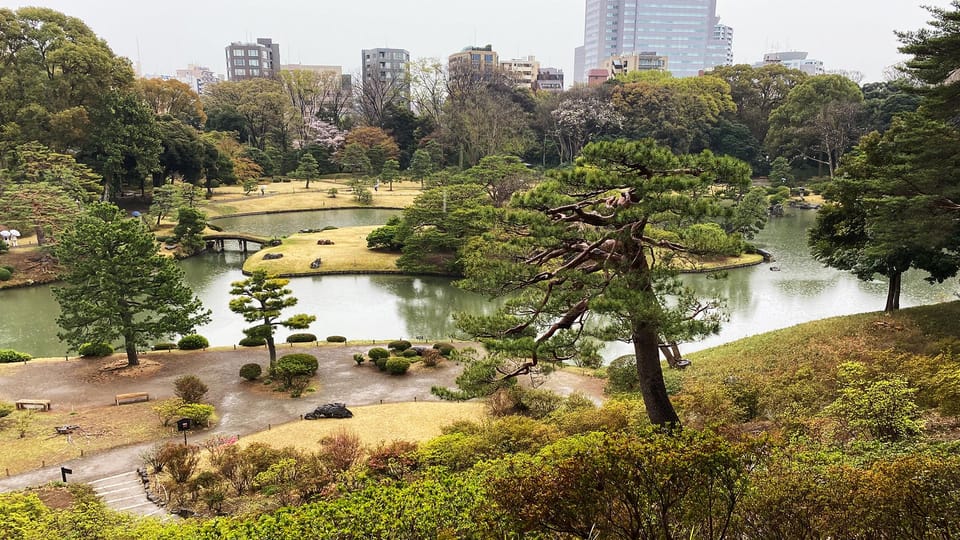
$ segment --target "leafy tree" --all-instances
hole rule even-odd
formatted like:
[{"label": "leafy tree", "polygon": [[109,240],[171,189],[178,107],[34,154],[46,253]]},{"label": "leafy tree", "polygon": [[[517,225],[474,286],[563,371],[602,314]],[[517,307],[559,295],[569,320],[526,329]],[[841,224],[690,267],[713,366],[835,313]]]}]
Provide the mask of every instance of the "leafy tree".
[{"label": "leafy tree", "polygon": [[196,129],[202,129],[207,119],[199,95],[187,84],[175,79],[138,79],[137,85],[146,102],[154,111],[158,117],[168,115]]},{"label": "leafy tree", "polygon": [[72,155],[58,153],[36,141],[15,146],[0,159],[0,163],[6,167],[6,171],[0,170],[0,176],[14,184],[29,184],[43,182],[59,187],[69,197],[83,204],[95,201],[100,196],[102,178],[84,164],[78,163]]},{"label": "leafy tree", "polygon": [[15,185],[5,189],[0,200],[0,211],[11,224],[23,224],[22,228],[32,227],[36,235],[38,245],[44,245],[57,238],[61,232],[68,228],[80,211],[80,206],[68,197],[61,188],[43,182],[34,184]]},{"label": "leafy tree", "polygon": [[204,249],[204,243],[202,235],[207,226],[206,215],[197,208],[184,207],[178,209],[178,222],[174,230],[174,235],[180,243],[182,248],[187,255],[191,255],[199,252]]},{"label": "leafy tree", "polygon": [[921,99],[909,86],[905,80],[897,80],[893,81],[870,83],[863,85],[865,119],[866,131],[885,131],[891,124],[894,116],[903,113],[914,112],[918,109]]},{"label": "leafy tree", "polygon": [[196,129],[185,123],[171,116],[166,116],[158,119],[157,124],[162,149],[159,158],[159,166],[153,173],[153,186],[157,187],[164,184],[166,180],[176,173],[186,181],[193,184],[198,182],[203,172],[204,149]]},{"label": "leafy tree", "polygon": [[529,187],[536,178],[536,174],[515,156],[496,155],[483,157],[478,164],[465,171],[453,180],[481,185],[485,188],[494,206],[500,207],[508,203],[512,195]]},{"label": "leafy tree", "polygon": [[824,411],[827,415],[836,417],[849,423],[852,429],[869,433],[875,439],[886,442],[895,442],[921,434],[923,424],[920,418],[920,410],[914,400],[915,389],[910,388],[906,380],[897,376],[873,380],[869,379],[864,365],[856,362],[847,362],[838,366],[839,396]]},{"label": "leafy tree", "polygon": [[422,189],[425,179],[433,172],[434,164],[428,151],[423,149],[419,149],[414,152],[407,170],[407,175],[412,178],[420,181]]},{"label": "leafy tree", "polygon": [[444,106],[446,122],[443,134],[449,147],[456,149],[459,167],[464,168],[477,164],[482,157],[498,154],[521,155],[534,144],[533,135],[528,123],[530,112],[523,108],[522,99],[511,85],[479,80],[474,82],[468,77],[458,77],[451,81],[451,85],[460,87],[452,91]]},{"label": "leafy tree", "polygon": [[393,191],[393,181],[399,177],[399,162],[394,159],[390,159],[385,162],[380,175],[381,180],[388,182],[390,191]]},{"label": "leafy tree", "polygon": [[899,52],[913,56],[906,63],[903,69],[908,75],[923,83],[914,89],[925,99],[926,110],[940,119],[955,121],[960,107],[960,87],[957,83],[960,71],[960,1],[952,0],[949,7],[926,7],[934,18],[929,23],[930,27],[914,31],[896,32],[897,36],[903,45]]},{"label": "leafy tree", "polygon": [[338,157],[339,162],[344,171],[356,173],[362,176],[367,176],[372,174],[372,168],[369,157],[363,147],[357,143],[347,144]]},{"label": "leafy tree", "polygon": [[[291,105],[280,81],[261,77],[242,81],[225,81],[212,86],[204,98],[205,107],[212,120],[219,115],[226,115],[231,118],[239,119],[242,134],[250,145],[265,151],[268,141],[272,141],[281,150],[286,151],[291,145],[291,133],[300,114]],[[227,131],[236,129],[235,124],[221,125]]]},{"label": "leafy tree", "polygon": [[138,348],[173,334],[188,334],[197,326],[209,322],[210,313],[183,283],[183,272],[174,260],[158,254],[156,239],[139,220],[129,219],[115,205],[95,204],[77,220],[74,228],[62,235],[56,249],[57,255],[66,272],[63,278],[67,286],[53,289],[62,311],[57,320],[63,331],[57,335],[76,348],[87,342],[111,342],[123,338],[129,365],[138,365]]},{"label": "leafy tree", "polygon": [[792,168],[788,159],[782,156],[779,156],[775,158],[771,164],[771,168],[769,177],[774,184],[791,184],[794,179],[792,172]]},{"label": "leafy tree", "polygon": [[150,214],[156,216],[156,227],[160,225],[161,221],[164,217],[172,215],[176,209],[180,208],[182,202],[181,195],[181,191],[178,186],[172,183],[167,183],[159,187],[155,187],[152,192],[152,200],[150,208]]},{"label": "leafy tree", "polygon": [[581,336],[592,335],[601,339],[618,339],[633,342],[640,387],[649,419],[656,424],[678,424],[678,418],[670,402],[663,378],[658,345],[663,340],[683,340],[716,332],[720,321],[717,302],[699,300],[675,279],[676,263],[688,250],[678,239],[693,225],[710,221],[710,215],[718,212],[723,197],[749,186],[749,167],[733,159],[708,154],[678,157],[650,140],[592,143],[584,148],[576,169],[556,179],[543,182],[521,197],[499,217],[492,230],[471,242],[466,249],[464,287],[489,294],[509,294],[502,309],[493,316],[460,316],[457,323],[472,336],[489,336],[488,347],[506,350],[519,359],[516,365],[500,368],[509,377],[533,372],[542,357],[566,357]]},{"label": "leafy tree", "polygon": [[902,273],[913,267],[930,273],[926,280],[940,282],[955,275],[960,267],[960,226],[955,219],[960,190],[954,180],[959,173],[955,158],[960,150],[960,132],[940,122],[926,119],[918,114],[907,114],[896,119],[884,135],[874,132],[864,137],[844,170],[844,177],[836,179],[824,195],[828,202],[818,213],[816,224],[810,231],[809,243],[814,257],[832,267],[850,271],[863,280],[871,280],[877,273],[889,279],[885,311],[899,310]]},{"label": "leafy tree", "polygon": [[236,297],[229,302],[230,310],[242,315],[245,321],[259,324],[244,330],[248,336],[254,338],[262,338],[266,340],[270,358],[270,369],[274,369],[276,362],[276,349],[274,339],[274,331],[277,325],[292,329],[305,329],[317,318],[313,315],[299,314],[280,321],[281,311],[297,304],[298,299],[289,295],[293,292],[285,287],[290,281],[286,279],[268,278],[265,271],[254,271],[248,279],[232,282],[230,294]]},{"label": "leafy tree", "polygon": [[306,188],[309,190],[310,180],[318,178],[320,174],[317,162],[313,155],[309,153],[304,153],[300,159],[298,167],[291,175],[294,178],[306,180]]},{"label": "leafy tree", "polygon": [[202,382],[200,378],[195,375],[182,375],[174,380],[175,395],[180,398],[186,403],[200,403],[207,392],[208,388],[206,384]]},{"label": "leafy tree", "polygon": [[708,74],[721,78],[729,84],[731,97],[736,107],[734,117],[737,122],[748,127],[755,140],[764,142],[769,128],[769,115],[783,103],[791,90],[808,77],[800,70],[788,68],[780,64],[765,65],[757,68],[746,64],[738,64],[730,66],[716,66]]},{"label": "leafy tree", "polygon": [[622,127],[624,120],[623,116],[617,112],[609,101],[602,101],[596,97],[574,98],[562,100],[558,106],[550,113],[556,125],[555,133],[559,144],[561,163],[572,161],[586,144],[599,136],[618,132]]},{"label": "leafy tree", "polygon": [[379,174],[386,160],[399,158],[400,150],[395,140],[382,129],[377,127],[358,127],[347,133],[345,142],[346,146],[357,145],[365,152],[370,162],[370,174]]}]

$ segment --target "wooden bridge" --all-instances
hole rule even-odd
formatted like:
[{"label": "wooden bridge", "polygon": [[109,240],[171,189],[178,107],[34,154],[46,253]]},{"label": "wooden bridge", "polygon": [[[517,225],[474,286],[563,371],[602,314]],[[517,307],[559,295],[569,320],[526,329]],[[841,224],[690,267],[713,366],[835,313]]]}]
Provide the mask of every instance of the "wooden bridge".
[{"label": "wooden bridge", "polygon": [[271,238],[269,237],[245,233],[227,232],[216,232],[203,235],[202,239],[216,251],[223,251],[225,241],[237,241],[241,251],[246,254],[249,250],[248,243],[255,243],[260,245],[259,249],[267,245],[271,242]]}]

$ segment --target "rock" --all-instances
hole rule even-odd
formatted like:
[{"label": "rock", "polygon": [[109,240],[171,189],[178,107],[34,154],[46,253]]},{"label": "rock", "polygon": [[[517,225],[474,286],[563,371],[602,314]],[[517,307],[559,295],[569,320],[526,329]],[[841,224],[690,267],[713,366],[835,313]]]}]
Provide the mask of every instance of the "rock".
[{"label": "rock", "polygon": [[311,262],[310,267],[312,269],[316,269],[320,267],[321,263],[321,258],[318,258]]},{"label": "rock", "polygon": [[318,245],[334,245],[334,241],[327,239],[320,239],[315,243]]},{"label": "rock", "polygon": [[272,260],[279,259],[283,258],[283,254],[279,253],[269,253],[264,255],[263,260]]},{"label": "rock", "polygon": [[324,418],[351,418],[354,414],[347,409],[344,403],[330,403],[318,407],[313,411],[304,415],[304,418],[310,420]]}]

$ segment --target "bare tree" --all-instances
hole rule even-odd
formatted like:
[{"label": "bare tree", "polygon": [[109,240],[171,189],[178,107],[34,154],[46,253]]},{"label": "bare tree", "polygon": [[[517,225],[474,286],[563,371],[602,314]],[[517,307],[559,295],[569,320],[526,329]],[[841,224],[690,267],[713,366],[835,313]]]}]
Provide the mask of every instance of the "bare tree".
[{"label": "bare tree", "polygon": [[416,112],[420,115],[430,118],[433,124],[438,127],[442,127],[443,115],[443,105],[447,98],[447,91],[448,79],[446,70],[438,58],[421,58],[410,63],[411,102]]},{"label": "bare tree", "polygon": [[362,73],[357,76],[357,80],[354,85],[354,93],[356,110],[363,124],[374,127],[384,127],[386,112],[390,104],[408,103],[409,99],[409,79],[405,77],[388,77],[382,78],[373,76],[365,77]]}]

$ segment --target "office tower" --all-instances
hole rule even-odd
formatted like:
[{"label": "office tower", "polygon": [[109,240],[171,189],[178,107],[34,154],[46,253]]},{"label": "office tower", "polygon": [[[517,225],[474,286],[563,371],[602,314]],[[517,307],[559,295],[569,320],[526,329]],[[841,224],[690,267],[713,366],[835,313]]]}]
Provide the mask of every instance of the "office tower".
[{"label": "office tower", "polygon": [[376,94],[383,94],[385,99],[396,104],[402,102],[408,105],[410,93],[409,66],[410,56],[408,51],[403,49],[382,48],[362,49],[362,83],[367,90]]},{"label": "office tower", "polygon": [[256,43],[233,42],[225,48],[228,80],[235,81],[257,78],[277,78],[280,68],[280,57],[279,44],[275,43],[269,38],[258,38]]}]

